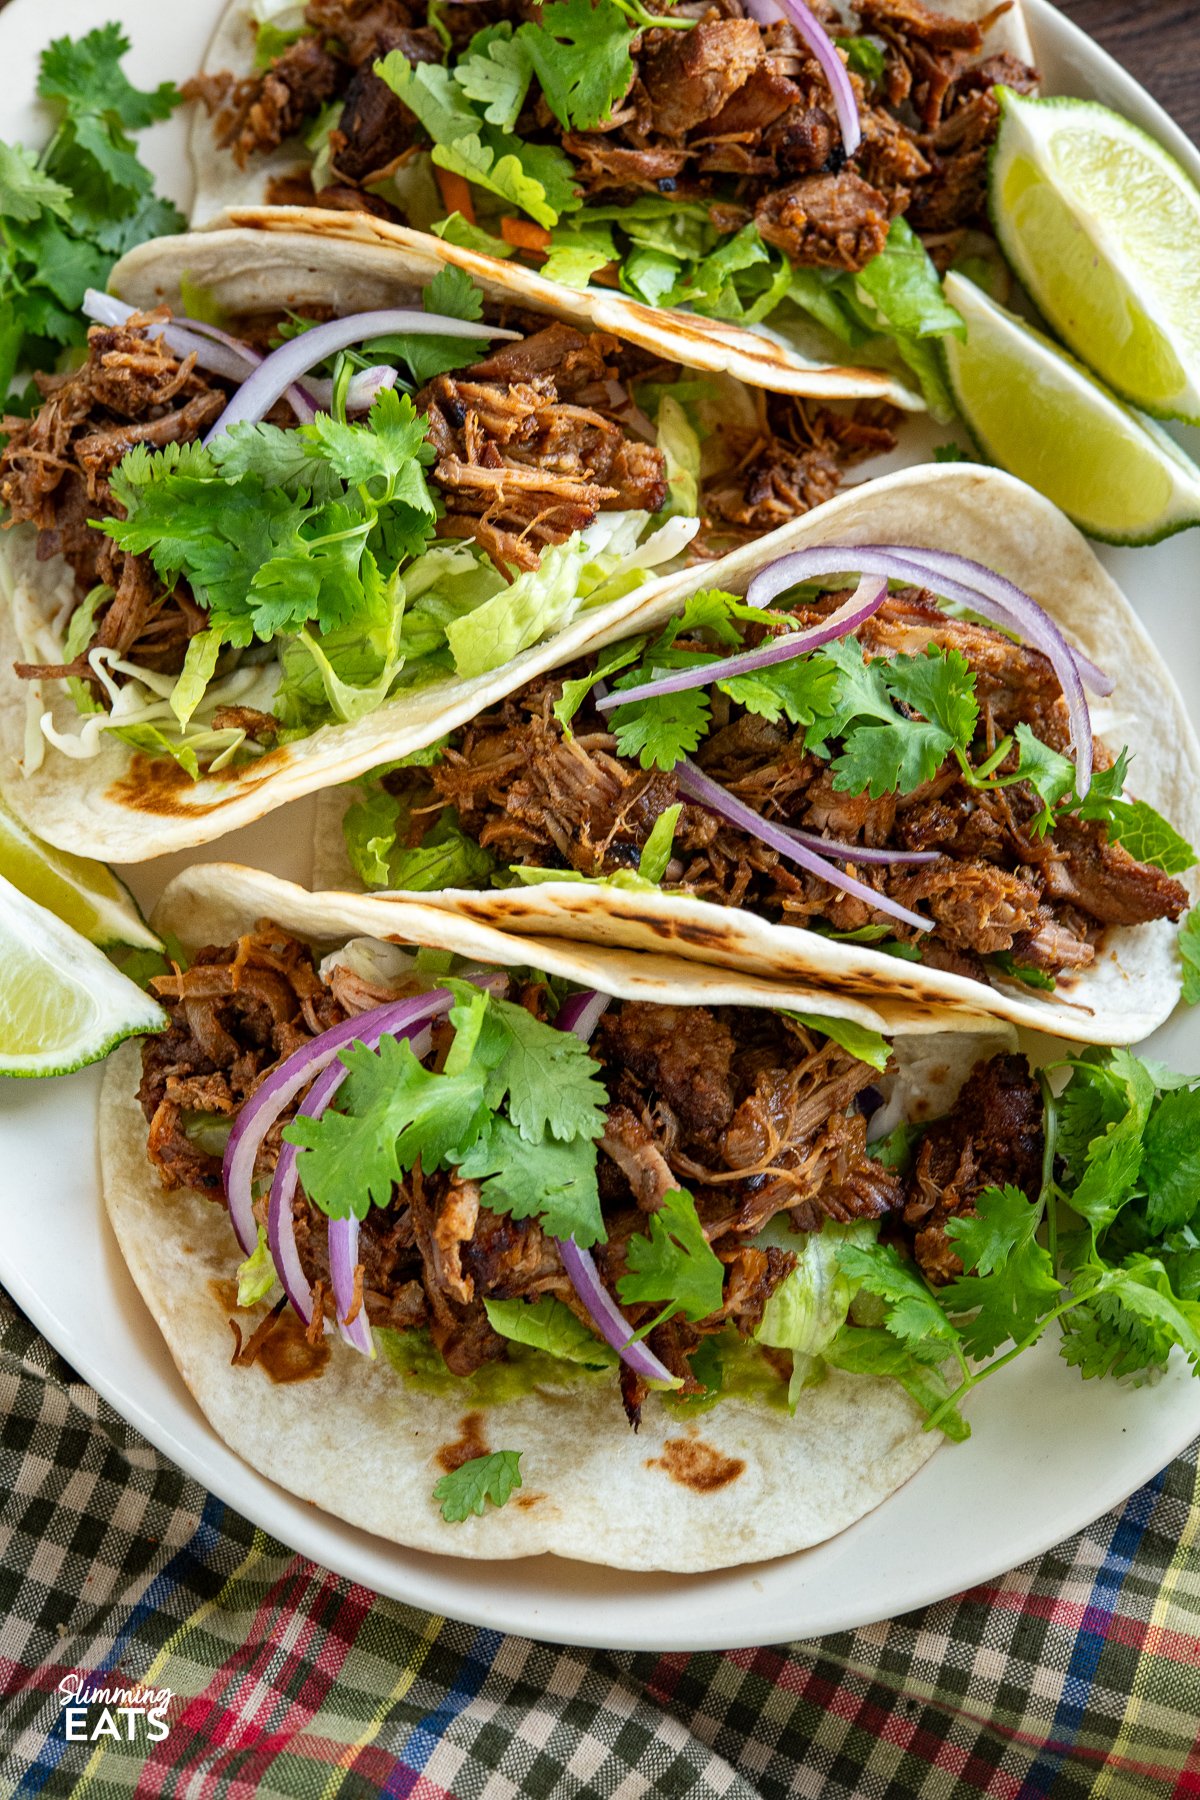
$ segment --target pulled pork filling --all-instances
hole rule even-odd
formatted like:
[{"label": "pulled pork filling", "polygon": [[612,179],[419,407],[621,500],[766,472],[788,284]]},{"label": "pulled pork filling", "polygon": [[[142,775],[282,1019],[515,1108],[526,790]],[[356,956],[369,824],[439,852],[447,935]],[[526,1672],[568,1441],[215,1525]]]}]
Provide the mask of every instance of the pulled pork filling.
[{"label": "pulled pork filling", "polygon": [[[1037,72],[1007,53],[983,58],[986,30],[1007,4],[979,22],[955,18],[915,0],[856,0],[848,24],[823,0],[809,7],[837,36],[866,32],[883,41],[883,75],[868,88],[852,73],[864,138],[852,159],[845,157],[828,82],[789,20],[763,24],[747,15],[742,0],[681,0],[669,17],[696,21],[690,29],[650,27],[629,45],[634,74],[627,91],[593,130],[567,131],[554,117],[534,81],[515,129],[522,141],[560,144],[584,198],[608,204],[646,192],[711,203],[713,225],[731,233],[751,222],[796,265],[858,272],[884,248],[892,219],[905,213],[918,233],[938,238],[985,222],[986,163],[998,120],[997,84],[1028,93],[1036,86]],[[372,70],[375,59],[400,49],[411,64],[453,62],[481,27],[541,17],[535,0],[489,0],[447,13],[448,49],[416,0],[311,0],[304,11],[309,33],[285,49],[262,73],[237,82],[230,73],[199,78],[184,91],[215,113],[219,141],[244,167],[255,154],[275,150],[333,101],[343,102],[330,142],[332,179],[315,194],[303,173],[272,185],[267,198],[402,215],[363,185],[381,178],[425,140],[415,116]]]},{"label": "pulled pork filling", "polygon": [[[590,660],[534,681],[454,734],[435,765],[387,774],[383,786],[404,801],[411,846],[451,807],[463,832],[493,856],[500,871],[518,864],[601,876],[636,867],[654,824],[669,807],[683,801],[664,885],[720,904],[747,907],[786,923],[848,933],[874,925],[902,944],[916,943],[926,964],[989,981],[988,957],[1007,954],[1015,964],[1053,978],[1081,970],[1094,962],[1105,928],[1183,917],[1190,899],[1182,884],[1109,842],[1103,823],[1064,816],[1044,838],[1029,829],[1042,805],[1026,782],[988,791],[969,786],[953,757],[913,792],[855,796],[836,790],[829,760],[805,748],[805,729],[750,713],[712,689],[712,727],[694,755],[705,773],[765,818],[862,847],[935,852],[938,860],[920,865],[849,865],[858,879],[910,909],[923,908],[933,923],[927,936],[788,862],[767,845],[684,798],[674,775],[620,756],[609,724],[589,696],[564,732],[553,712],[566,680],[591,670]],[[984,740],[992,746],[1023,721],[1056,752],[1070,748],[1066,705],[1048,659],[991,628],[950,619],[928,593],[910,590],[893,595],[856,633],[866,658],[918,652],[931,643],[961,652],[974,672]],[[835,595],[793,613],[804,624],[814,623],[843,597]],[[1110,754],[1097,742],[1096,767],[1110,767]],[[679,639],[675,649],[706,649],[704,643]],[[1016,769],[1015,751],[1000,769]]]},{"label": "pulled pork filling", "polygon": [[[435,535],[475,541],[503,574],[538,568],[541,552],[593,524],[603,511],[660,511],[668,495],[664,453],[629,428],[636,410],[621,379],[651,373],[656,381],[676,379],[681,371],[630,351],[615,338],[524,314],[517,323],[531,334],[460,372],[438,376],[413,396],[436,453],[433,475],[446,508]],[[92,327],[84,363],[71,374],[35,376],[43,401],[31,418],[9,416],[0,422],[7,441],[0,455],[0,499],[9,514],[4,524],[30,523],[37,528],[39,561],[61,553],[75,573],[80,601],[100,583],[113,590],[96,608],[91,643],[67,664],[16,664],[22,678],[75,677],[92,681],[96,699],[106,699],[87,661],[87,648],[100,645],[161,674],[180,672],[190,637],[207,628],[208,616],[181,581],[168,591],[147,555],[123,552],[89,520],[126,516],[108,481],[123,456],[140,442],[155,448],[199,439],[229,400],[228,386],[146,333],[146,324],[170,317],[165,309],[118,328]],[[895,443],[883,408],[867,406],[836,413],[790,397],[746,393],[748,416],[714,443],[701,497],[703,550],[713,551],[769,529],[833,496],[848,465]],[[283,426],[295,421],[282,402],[268,416]],[[257,736],[269,735],[270,715],[258,714]]]},{"label": "pulled pork filling", "polygon": [[[4,417],[0,427],[8,439],[0,456],[0,500],[9,513],[5,524],[30,523],[38,530],[38,561],[62,554],[75,574],[80,599],[101,583],[113,591],[96,610],[93,642],[154,671],[176,674],[182,667],[188,640],[207,626],[207,615],[181,584],[168,593],[147,556],[125,553],[88,521],[107,515],[125,516],[111,492],[108,479],[125,454],[140,443],[156,448],[198,439],[224,410],[229,395],[218,382],[195,367],[194,357],[181,361],[136,325],[117,328],[95,326],[90,330],[86,361],[70,375],[34,375],[43,402],[30,418]],[[84,652],[65,665],[16,665],[23,677],[93,676]]]},{"label": "pulled pork filling", "polygon": [[[805,1234],[824,1222],[890,1218],[903,1231],[904,1183],[867,1153],[866,1119],[855,1104],[877,1075],[832,1042],[765,1010],[613,1002],[592,1043],[610,1100],[597,1165],[607,1239],[593,1254],[609,1291],[626,1270],[627,1243],[670,1189],[686,1185],[725,1274],[722,1307],[696,1325],[672,1319],[650,1333],[650,1347],[693,1393],[699,1388],[688,1361],[704,1337],[733,1325],[744,1338],[754,1334],[769,1296],[796,1265],[794,1252],[749,1241],[773,1218]],[[322,981],[306,945],[264,920],[234,943],[202,950],[189,968],[152,984],[170,1015],[169,1030],[144,1042],[140,1100],[149,1125],[149,1155],[165,1188],[195,1187],[223,1205],[220,1158],[202,1146],[205,1129],[233,1117],[272,1067],[315,1034],[405,991],[400,983],[381,990],[341,963]],[[592,1328],[556,1250],[535,1219],[519,1221],[481,1206],[478,1185],[446,1170],[423,1176],[418,1169],[395,1188],[389,1206],[371,1208],[360,1235],[361,1291],[371,1324],[399,1331],[426,1328],[451,1371],[462,1376],[506,1354],[506,1342],[489,1325],[483,1300],[555,1295]],[[332,1319],[325,1218],[299,1191],[295,1203],[296,1236],[303,1267]],[[544,1018],[550,1006],[544,983],[512,979],[507,996]],[[278,1155],[285,1116],[268,1132],[255,1177],[267,1184]],[[640,1384],[624,1369],[622,1394],[633,1418],[645,1394]],[[444,1022],[435,1032],[429,1065],[444,1057],[451,1032]],[[655,1316],[655,1305],[623,1308],[636,1326]],[[409,992],[430,985],[413,975]]]}]

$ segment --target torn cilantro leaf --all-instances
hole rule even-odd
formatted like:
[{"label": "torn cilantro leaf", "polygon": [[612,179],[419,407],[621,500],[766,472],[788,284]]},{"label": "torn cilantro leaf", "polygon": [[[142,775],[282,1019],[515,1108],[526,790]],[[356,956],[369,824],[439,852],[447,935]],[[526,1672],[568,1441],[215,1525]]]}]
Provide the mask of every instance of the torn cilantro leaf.
[{"label": "torn cilantro leaf", "polygon": [[535,1145],[547,1134],[564,1142],[579,1137],[594,1139],[604,1131],[606,1095],[598,1066],[587,1045],[571,1032],[561,1031],[534,1018],[524,1007],[510,1002],[493,1000],[489,1011],[504,1036],[504,1052],[495,1065],[488,1084],[488,1103],[495,1111],[506,1098],[509,1118],[522,1136]]},{"label": "torn cilantro leaf", "polygon": [[668,1303],[671,1313],[678,1312],[694,1323],[722,1307],[724,1268],[706,1240],[691,1194],[677,1189],[665,1194],[659,1207],[648,1216],[649,1236],[637,1233],[628,1240],[627,1252],[628,1273],[618,1278],[617,1289],[622,1302]]},{"label": "torn cilantro leaf", "polygon": [[[695,751],[707,732],[712,716],[706,689],[697,687],[617,707],[608,715],[619,755],[637,760],[643,769],[655,767],[668,772],[684,757]],[[632,679],[614,684],[619,689],[623,685],[633,685]]]},{"label": "torn cilantro leaf", "polygon": [[541,8],[537,23],[526,22],[516,35],[530,58],[550,110],[567,130],[589,130],[606,119],[631,86],[635,72],[629,50],[638,32],[612,0],[558,0]]},{"label": "torn cilantro leaf", "polygon": [[433,1488],[433,1498],[440,1506],[443,1519],[450,1524],[462,1522],[470,1515],[482,1515],[489,1500],[496,1507],[503,1506],[515,1490],[523,1485],[519,1465],[523,1452],[503,1450],[467,1460],[458,1469],[441,1477]]},{"label": "torn cilantro leaf", "polygon": [[976,1198],[974,1214],[948,1219],[945,1229],[968,1272],[949,1284],[941,1298],[942,1305],[955,1316],[972,1314],[960,1322],[961,1336],[969,1354],[979,1357],[992,1354],[1003,1342],[1024,1340],[1056,1302],[1063,1288],[1054,1273],[1049,1253],[1036,1239],[1043,1211],[1019,1189],[1009,1186],[987,1188]]},{"label": "torn cilantro leaf", "polygon": [[534,67],[528,46],[520,33],[514,36],[511,21],[503,20],[476,33],[466,52],[453,69],[454,78],[468,98],[479,103],[484,121],[511,134],[524,104]]},{"label": "torn cilantro leaf", "polygon": [[580,1248],[589,1248],[606,1238],[597,1187],[595,1142],[581,1135],[564,1142],[555,1140],[547,1131],[534,1141],[505,1118],[495,1116],[459,1164],[462,1176],[480,1181],[480,1203],[490,1210],[520,1220],[536,1218],[547,1235],[564,1239],[573,1237]]},{"label": "torn cilantro leaf", "polygon": [[475,1141],[488,1118],[484,1096],[485,1070],[472,1066],[456,1074],[426,1072],[408,1042],[385,1033],[376,1052],[357,1042],[339,1052],[348,1073],[333,1103],[317,1120],[300,1113],[284,1130],[284,1138],[303,1153],[297,1158],[298,1177],[310,1201],[331,1218],[366,1217],[371,1205],[387,1207],[395,1184],[420,1159],[426,1173],[454,1159]]}]

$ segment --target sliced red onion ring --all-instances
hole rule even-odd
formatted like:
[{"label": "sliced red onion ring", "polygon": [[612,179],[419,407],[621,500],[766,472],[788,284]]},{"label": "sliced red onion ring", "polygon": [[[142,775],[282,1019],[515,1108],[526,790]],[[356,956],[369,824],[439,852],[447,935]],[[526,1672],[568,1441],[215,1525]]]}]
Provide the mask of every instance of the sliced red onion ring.
[{"label": "sliced red onion ring", "polygon": [[923,933],[931,931],[932,923],[842,871],[810,850],[787,828],[774,824],[737,799],[684,757],[676,766],[674,773],[680,791],[734,826],[759,839],[779,854],[823,880]]},{"label": "sliced red onion ring", "polygon": [[[864,576],[854,594],[819,625],[777,637],[749,652],[676,671],[634,688],[606,694],[596,700],[597,709],[604,713],[647,699],[705,686],[787,661],[852,632],[879,609],[887,595],[887,581]],[[833,562],[825,573],[841,573],[846,564]]]},{"label": "sliced red onion ring", "polygon": [[[379,393],[385,388],[395,387],[398,372],[392,365],[380,364],[355,371],[347,385],[345,403],[347,413],[360,413],[368,411]],[[320,411],[331,411],[333,399],[333,381],[327,378],[315,378],[308,376],[303,383],[303,391]]]},{"label": "sliced red onion ring", "polygon": [[[951,552],[896,545],[872,547],[893,550],[900,556],[920,563],[938,576],[963,588],[964,594],[944,592],[944,598],[957,599],[993,622],[1025,636],[1022,623],[1030,607],[1041,613],[1035,602],[1013,583],[980,563]],[[1114,691],[1115,681],[1068,641],[1067,647],[1085,685],[1100,697],[1108,697]],[[979,601],[991,601],[991,607],[981,605]]]},{"label": "sliced red onion ring", "polygon": [[861,142],[862,134],[857,102],[847,69],[840,56],[837,47],[807,6],[800,0],[781,0],[783,11],[791,21],[819,64],[830,86],[841,131],[844,153],[847,158],[853,157]]},{"label": "sliced red onion ring", "polygon": [[269,354],[241,386],[203,440],[207,445],[238,421],[260,421],[291,384],[301,380],[315,366],[342,349],[371,338],[399,332],[420,335],[443,335],[484,340],[519,338],[519,333],[410,308],[366,311],[323,323],[285,342]]},{"label": "sliced red onion ring", "polygon": [[[265,360],[260,352],[213,325],[189,318],[178,318],[170,322],[152,322],[144,328],[148,336],[163,340],[177,357],[194,355],[198,366],[227,379],[242,383]],[[116,326],[124,324],[138,309],[98,290],[87,289],[82,308],[86,316],[101,324]],[[315,416],[316,407],[298,386],[288,385],[285,395],[298,419],[306,423]]]},{"label": "sliced red onion ring", "polygon": [[[579,1296],[602,1337],[642,1379],[679,1385],[671,1373],[644,1342],[634,1342],[635,1330],[603,1285],[592,1256],[571,1238],[555,1239],[565,1268]],[[612,1002],[610,996],[586,988],[564,1000],[555,1023],[559,1029],[570,1031],[584,1042],[590,1042],[600,1018]]]},{"label": "sliced red onion ring", "polygon": [[885,866],[928,864],[939,860],[939,852],[905,851],[861,846],[827,838],[793,827],[781,827],[800,844],[820,854],[839,858],[862,865]]},{"label": "sliced red onion ring", "polygon": [[612,1003],[611,996],[594,991],[584,989],[569,996],[563,1001],[555,1022],[558,1029],[571,1032],[585,1043],[590,1042],[601,1017]]},{"label": "sliced red onion ring", "polygon": [[[758,572],[749,583],[746,602],[754,607],[766,605],[795,584],[834,572],[838,556],[849,569],[932,588],[942,595],[996,620],[1000,603],[935,566],[919,546],[846,545],[791,552]],[[1076,763],[1076,791],[1082,799],[1090,789],[1093,755],[1090,715],[1074,652],[1057,626],[1029,596],[1007,583],[1011,590],[1003,604],[1001,623],[1017,632],[1048,658],[1060,683],[1068,709],[1071,741]],[[1001,580],[993,572],[983,571],[994,584]],[[946,553],[932,553],[937,561]]]},{"label": "sliced red onion ring", "polygon": [[[276,1271],[294,1308],[307,1324],[312,1320],[312,1296],[295,1241],[292,1205],[298,1178],[296,1147],[284,1141],[277,1163],[269,1195],[267,1237]],[[451,993],[441,988],[428,994],[364,1013],[348,1023],[358,1028],[336,1046],[335,1053],[350,1041],[359,1041],[374,1050],[385,1033],[411,1037],[454,1002]],[[347,1073],[342,1062],[328,1059],[305,1101],[304,1116],[317,1118],[323,1113]],[[352,1302],[353,1267],[350,1263],[350,1287],[339,1296],[335,1289],[335,1308],[340,1324]],[[357,1348],[363,1348],[351,1329],[349,1340]],[[332,1241],[338,1221],[330,1220],[329,1233]],[[370,1336],[365,1331],[366,1353],[370,1354]],[[313,1042],[322,1046],[330,1032]],[[338,1253],[343,1261],[346,1248],[344,1243]],[[342,1033],[344,1025],[333,1029]]]},{"label": "sliced red onion ring", "polygon": [[678,1387],[678,1381],[643,1341],[634,1341],[634,1329],[603,1285],[592,1256],[569,1238],[556,1240],[564,1266],[580,1298],[603,1338],[627,1365],[644,1379]]}]

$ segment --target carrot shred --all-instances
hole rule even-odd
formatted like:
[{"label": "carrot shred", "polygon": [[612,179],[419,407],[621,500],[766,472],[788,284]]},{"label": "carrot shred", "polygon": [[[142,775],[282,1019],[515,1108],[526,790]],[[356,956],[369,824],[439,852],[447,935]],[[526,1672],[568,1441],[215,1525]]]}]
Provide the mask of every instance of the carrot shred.
[{"label": "carrot shred", "polygon": [[500,222],[501,235],[504,241],[518,249],[533,251],[547,251],[551,245],[551,234],[547,229],[533,222],[511,216],[503,216]]},{"label": "carrot shred", "polygon": [[434,171],[440,193],[448,215],[457,211],[469,225],[476,225],[476,219],[470,185],[461,175],[435,165]]}]

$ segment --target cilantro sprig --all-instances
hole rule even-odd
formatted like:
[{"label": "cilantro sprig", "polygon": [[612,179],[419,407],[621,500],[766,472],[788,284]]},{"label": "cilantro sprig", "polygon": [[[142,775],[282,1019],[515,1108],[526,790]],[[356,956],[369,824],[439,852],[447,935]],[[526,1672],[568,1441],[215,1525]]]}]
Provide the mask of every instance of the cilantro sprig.
[{"label": "cilantro sprig", "polygon": [[580,1039],[535,1019],[527,1010],[466,984],[447,979],[456,1001],[449,1015],[455,1036],[441,1071],[426,1070],[407,1041],[385,1034],[375,1052],[356,1042],[339,1053],[348,1073],[334,1103],[318,1120],[299,1114],[284,1131],[286,1140],[299,1148],[298,1177],[311,1202],[330,1218],[366,1217],[372,1206],[387,1207],[395,1185],[419,1163],[425,1174],[448,1168],[480,1182],[483,1205],[518,1219],[536,1217],[548,1233],[589,1247],[605,1237],[596,1182],[596,1138],[603,1132],[605,1095],[597,1065]]},{"label": "cilantro sprig", "polygon": [[[1111,1374],[1147,1380],[1178,1346],[1200,1373],[1200,1080],[1182,1078],[1122,1050],[1090,1051],[1058,1067],[1069,1072],[1068,1085],[1056,1096],[1049,1069],[1040,1074],[1044,1104],[1045,1150],[1040,1192],[1030,1197],[1013,1187],[989,1187],[977,1198],[974,1215],[949,1220],[946,1228],[965,1270],[945,1287],[933,1290],[892,1245],[847,1246],[842,1256],[846,1273],[884,1306],[881,1326],[846,1325],[825,1356],[837,1367],[897,1376],[928,1411],[928,1425],[961,1437],[968,1430],[958,1409],[969,1392],[1035,1344],[1056,1321],[1062,1325],[1061,1354],[1088,1379]],[[953,1386],[942,1378],[947,1366],[956,1370]]]},{"label": "cilantro sprig", "polygon": [[[1125,750],[1108,770],[1095,770],[1087,797],[1078,797],[1072,759],[1044,744],[1024,721],[997,743],[980,743],[981,718],[974,672],[960,651],[931,643],[919,654],[865,659],[860,642],[851,635],[813,652],[712,685],[751,713],[804,728],[803,749],[831,761],[834,789],[854,795],[908,794],[933,779],[950,760],[967,786],[986,794],[1027,783],[1041,804],[1026,829],[1042,838],[1067,814],[1105,825],[1110,842],[1123,844],[1135,858],[1175,875],[1193,866],[1198,854],[1153,807],[1124,797],[1131,758]],[[652,640],[609,647],[593,675],[567,684],[555,712],[565,726],[597,679],[608,678],[615,692],[637,688],[677,668],[702,666],[741,645],[741,625],[781,617],[753,611],[733,594],[704,589]],[[668,771],[697,750],[712,725],[708,687],[694,687],[616,707],[608,716],[620,754]],[[697,647],[707,637],[713,648]]]},{"label": "cilantro sprig", "polygon": [[130,45],[118,24],[110,22],[76,38],[55,39],[41,55],[37,91],[58,121],[49,142],[37,156],[24,146],[0,143],[0,396],[7,393],[20,366],[46,366],[63,346],[83,344],[88,324],[78,311],[88,286],[104,288],[111,265],[121,254],[147,238],[181,232],[187,221],[173,204],[154,195],[152,174],[138,158],[133,133],[168,117],[181,97],[169,81],[148,92],[132,86],[119,65]]}]

